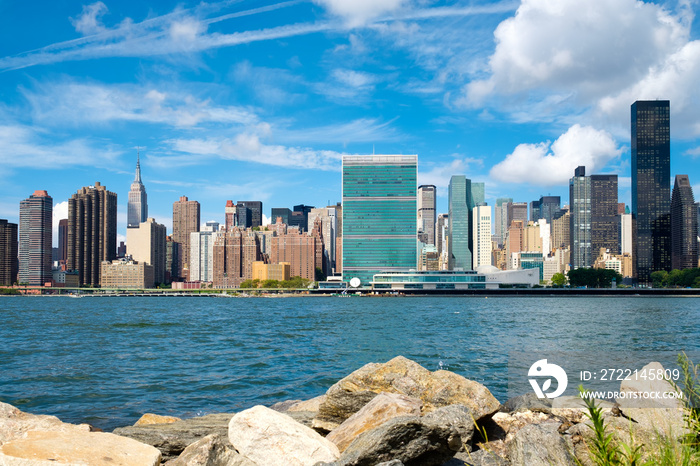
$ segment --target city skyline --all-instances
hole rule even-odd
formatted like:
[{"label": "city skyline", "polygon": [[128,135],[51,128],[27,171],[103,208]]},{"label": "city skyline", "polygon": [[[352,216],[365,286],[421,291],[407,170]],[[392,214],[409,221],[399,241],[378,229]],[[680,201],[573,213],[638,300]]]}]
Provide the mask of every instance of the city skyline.
[{"label": "city skyline", "polygon": [[[99,181],[119,196],[118,240],[125,241],[128,195],[139,145],[143,180],[148,190],[149,215],[172,231],[171,204],[183,195],[202,203],[202,221],[224,222],[225,200],[260,200],[267,218],[272,207],[333,205],[340,200],[340,159],[342,154],[419,154],[418,183],[437,186],[437,213],[447,213],[447,184],[454,173],[485,184],[485,200],[493,207],[500,196],[528,203],[547,195],[567,197],[568,179],[576,166],[586,166],[589,173],[618,175],[621,202],[631,204],[629,106],[636,100],[670,99],[671,103],[671,175],[686,174],[697,192],[700,120],[690,104],[697,97],[698,27],[695,4],[617,2],[598,0],[581,5],[563,4],[555,22],[551,7],[533,2],[427,3],[388,1],[341,3],[321,0],[310,2],[183,3],[176,11],[160,5],[103,2],[50,6],[35,13],[26,5],[7,6],[0,48],[0,153],[5,166],[0,173],[0,217],[17,223],[20,202],[36,190],[47,190],[54,198],[56,219],[67,218],[67,201],[77,188]],[[591,20],[580,8],[600,12],[604,20]],[[632,19],[619,25],[621,16]]]}]

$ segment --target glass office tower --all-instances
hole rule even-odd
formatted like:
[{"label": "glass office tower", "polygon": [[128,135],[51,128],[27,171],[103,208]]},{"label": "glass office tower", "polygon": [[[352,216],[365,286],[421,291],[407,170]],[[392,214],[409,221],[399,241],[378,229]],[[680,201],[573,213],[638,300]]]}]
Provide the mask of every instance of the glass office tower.
[{"label": "glass office tower", "polygon": [[472,210],[474,206],[471,180],[462,175],[455,175],[451,177],[448,191],[449,221],[448,264],[449,270],[472,270]]},{"label": "glass office tower", "polygon": [[651,273],[660,270],[671,270],[670,191],[670,103],[667,99],[656,101],[636,101],[631,107],[632,214],[636,225],[636,234],[635,257],[638,280],[643,283],[649,282]]},{"label": "glass office tower", "polygon": [[416,267],[417,223],[417,155],[345,155],[342,160],[342,182],[343,266],[343,280],[348,281],[355,277],[359,278],[363,286],[369,285],[375,273],[394,271],[407,271]]}]

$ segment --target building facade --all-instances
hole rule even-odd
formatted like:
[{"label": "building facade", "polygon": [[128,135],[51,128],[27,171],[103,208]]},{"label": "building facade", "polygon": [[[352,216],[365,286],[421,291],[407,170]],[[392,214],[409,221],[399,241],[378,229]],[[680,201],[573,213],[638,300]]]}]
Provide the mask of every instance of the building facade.
[{"label": "building facade", "polygon": [[46,191],[38,190],[27,199],[20,202],[19,229],[19,282],[41,287],[52,280],[52,232],[53,200]]},{"label": "building facade", "polygon": [[698,220],[692,188],[690,184],[688,175],[676,175],[671,202],[672,259],[672,269],[679,269],[696,268],[698,264],[698,233],[697,224]]},{"label": "building facade", "polygon": [[632,211],[635,228],[635,250],[633,255],[636,263],[637,278],[642,283],[649,283],[651,272],[671,269],[670,186],[670,103],[667,99],[656,101],[638,101],[631,105],[631,137]]},{"label": "building facade", "polygon": [[188,279],[190,255],[190,233],[200,231],[200,204],[196,201],[191,201],[185,196],[181,196],[179,200],[173,204],[173,241],[180,244],[179,251],[178,278]]},{"label": "building facade", "polygon": [[599,249],[604,248],[612,254],[618,254],[620,242],[619,235],[618,192],[618,175],[606,174],[604,175],[591,175],[591,201],[590,205],[591,215],[591,251],[594,256]]},{"label": "building facade", "polygon": [[253,263],[261,260],[260,245],[258,237],[255,232],[234,227],[233,229],[222,234],[214,237],[213,252],[213,288],[228,288],[239,287],[241,283],[253,278]]},{"label": "building facade", "polygon": [[135,178],[131,185],[131,187],[128,195],[127,216],[127,228],[138,228],[141,223],[146,222],[148,215],[147,196],[145,187],[141,180],[140,157],[137,153],[137,160]]},{"label": "building facade", "polygon": [[494,241],[496,241],[499,247],[503,245],[505,240],[508,228],[507,220],[508,218],[508,204],[513,202],[513,198],[497,198],[494,210]]},{"label": "building facade", "polygon": [[154,280],[155,284],[161,284],[166,283],[166,263],[167,251],[166,240],[167,236],[166,231],[166,226],[157,223],[154,218],[148,218],[136,228],[127,228],[127,251],[134,261],[141,263],[145,263],[153,266]]},{"label": "building facade", "polygon": [[449,221],[448,230],[449,239],[448,248],[449,270],[472,270],[473,259],[472,254],[472,210],[474,206],[472,195],[471,181],[462,175],[455,175],[451,177],[448,191]]},{"label": "building facade", "polygon": [[17,282],[18,278],[18,225],[14,223],[10,223],[5,219],[0,219],[0,286],[10,286]]},{"label": "building facade", "polygon": [[262,218],[263,206],[261,201],[239,201],[236,206],[236,225],[240,228],[249,228],[262,226],[263,221]]},{"label": "building facade", "polygon": [[492,266],[492,240],[491,235],[492,225],[491,206],[475,206],[472,210],[473,219],[472,220],[472,236],[474,241],[473,262],[473,270],[485,265]]},{"label": "building facade", "polygon": [[547,222],[547,223],[551,225],[555,214],[561,210],[561,200],[560,196],[541,196],[539,200],[530,202],[530,221],[536,222],[540,219],[544,218]]},{"label": "building facade", "polygon": [[190,258],[189,281],[213,282],[214,256],[214,242],[219,230],[219,222],[207,222],[200,232],[192,232],[190,235]]},{"label": "building facade", "polygon": [[436,187],[433,185],[422,185],[418,187],[418,195],[417,199],[418,207],[418,220],[417,224],[418,234],[418,238],[421,243],[435,245],[436,204]]},{"label": "building facade", "polygon": [[316,272],[316,267],[321,268],[322,264],[318,260],[322,255],[322,246],[317,237],[297,231],[292,231],[280,236],[276,236],[272,238],[271,251],[269,259],[271,264],[290,263],[290,272],[292,277],[298,276],[305,279],[311,280],[315,280]]},{"label": "building facade", "polygon": [[342,158],[343,218],[342,265],[344,279],[359,278],[363,285],[369,284],[374,274],[383,271],[406,271],[416,267],[417,159],[417,155],[378,155],[356,156],[347,155]]},{"label": "building facade", "polygon": [[94,186],[84,187],[79,190],[69,199],[68,212],[68,255],[66,263],[67,270],[78,270],[80,285],[99,286],[101,265],[103,261],[111,261],[115,259],[117,246],[117,195],[107,189],[97,181]]},{"label": "building facade", "polygon": [[100,285],[103,288],[134,289],[140,289],[153,288],[154,284],[154,266],[141,262],[139,263],[132,260],[120,259],[122,260],[106,261],[101,262]]}]

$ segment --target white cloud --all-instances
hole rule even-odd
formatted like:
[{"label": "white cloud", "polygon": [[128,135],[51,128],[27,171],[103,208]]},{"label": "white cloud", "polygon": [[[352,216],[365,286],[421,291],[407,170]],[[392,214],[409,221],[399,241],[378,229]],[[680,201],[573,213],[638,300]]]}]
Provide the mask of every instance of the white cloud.
[{"label": "white cloud", "polygon": [[418,184],[435,185],[438,189],[438,195],[442,197],[447,196],[447,191],[451,176],[461,174],[474,181],[474,171],[473,167],[483,168],[483,160],[474,158],[458,156],[448,163],[438,164],[432,165],[428,172],[419,171],[418,176]]},{"label": "white cloud", "polygon": [[35,121],[60,125],[71,124],[88,124],[92,125],[111,122],[116,120],[165,124],[177,127],[191,127],[203,123],[223,123],[252,124],[257,122],[257,116],[245,108],[228,106],[217,106],[207,99],[201,100],[184,90],[169,85],[108,85],[68,81],[43,85],[37,85],[35,89],[22,89],[24,96],[30,104],[32,115]]},{"label": "white cloud", "polygon": [[362,26],[370,20],[389,12],[396,11],[406,3],[406,0],[314,0],[314,2],[323,6],[329,10],[332,14],[342,17],[345,21],[348,27],[353,27]]},{"label": "white cloud", "polygon": [[19,125],[0,125],[0,165],[7,167],[24,167],[49,169],[64,168],[68,166],[111,166],[119,154],[116,150],[86,139],[77,138],[72,140],[60,141],[48,137],[34,127]]},{"label": "white cloud", "polygon": [[375,83],[379,81],[380,77],[365,72],[346,69],[334,69],[330,76],[330,80],[316,85],[318,92],[327,96],[339,104],[352,105],[364,100],[375,90]]},{"label": "white cloud", "polygon": [[70,19],[77,32],[78,32],[84,35],[90,35],[105,31],[105,28],[100,19],[105,14],[109,11],[107,7],[103,2],[99,1],[92,4],[83,6],[82,13],[77,19]]},{"label": "white cloud", "polygon": [[700,136],[700,117],[694,110],[694,104],[700,97],[700,41],[689,39],[694,15],[691,2],[680,1],[675,12],[669,11],[664,4],[626,0],[593,0],[581,3],[574,0],[549,1],[545,0],[523,0],[515,15],[501,22],[494,32],[496,47],[484,69],[471,75],[479,77],[464,86],[462,96],[454,102],[463,107],[493,106],[505,111],[516,122],[532,121],[605,125],[618,137],[629,137],[629,119],[630,105],[637,100],[671,99],[671,116],[675,136],[690,138]]},{"label": "white cloud", "polygon": [[641,76],[671,53],[679,49],[688,40],[689,32],[682,22],[658,5],[630,0],[592,0],[582,3],[575,0],[523,0],[515,15],[501,23],[495,31],[496,49],[489,61],[490,77],[470,83],[466,89],[470,102],[478,103],[493,93],[513,94],[539,89],[573,89],[582,100],[603,96],[614,90],[621,90]]},{"label": "white cloud", "polygon": [[52,241],[55,246],[59,245],[58,244],[58,235],[59,221],[68,218],[68,201],[64,201],[53,205],[53,214],[52,223],[53,237]]},{"label": "white cloud", "polygon": [[700,119],[698,115],[696,103],[700,97],[700,89],[697,84],[700,80],[700,41],[692,41],[687,44],[658,64],[649,68],[647,73],[642,79],[620,92],[603,98],[599,101],[596,112],[614,119],[628,121],[630,105],[637,100],[653,100],[657,99],[670,100],[671,104],[671,120],[675,135],[687,138],[700,136]]},{"label": "white cloud", "polygon": [[317,150],[299,147],[289,147],[281,145],[267,144],[261,141],[262,135],[255,131],[245,131],[231,138],[183,139],[177,139],[169,141],[175,152],[184,153],[184,156],[172,156],[156,159],[152,163],[166,166],[195,164],[201,162],[201,157],[208,158],[214,157],[226,160],[235,160],[277,166],[305,169],[336,170],[340,168],[341,153],[325,150]]},{"label": "white cloud", "polygon": [[490,176],[500,182],[522,184],[530,184],[534,186],[552,186],[565,184],[572,177],[577,166],[586,166],[586,173],[592,173],[603,168],[607,163],[617,158],[622,152],[609,133],[589,127],[573,125],[553,143],[545,142],[534,144],[519,144],[512,153],[490,170]]},{"label": "white cloud", "polygon": [[687,150],[684,154],[693,157],[691,158],[696,158],[700,157],[700,147],[698,147],[691,149]]},{"label": "white cloud", "polygon": [[400,134],[391,124],[397,120],[397,117],[387,122],[382,122],[377,119],[363,118],[344,123],[334,124],[324,126],[299,129],[276,129],[274,139],[288,143],[341,143],[345,145],[353,143],[381,142],[405,140],[408,136]]}]

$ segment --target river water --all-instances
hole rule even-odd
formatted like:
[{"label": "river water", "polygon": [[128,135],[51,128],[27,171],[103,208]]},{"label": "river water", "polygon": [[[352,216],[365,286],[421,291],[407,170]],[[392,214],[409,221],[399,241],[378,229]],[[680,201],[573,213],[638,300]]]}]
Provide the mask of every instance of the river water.
[{"label": "river water", "polygon": [[529,352],[541,353],[568,351],[611,354],[635,351],[694,352],[700,351],[700,307],[697,298],[465,297],[338,298],[328,297],[270,298],[212,298],[4,297],[0,299],[0,400],[32,413],[55,415],[67,422],[87,422],[107,430],[135,422],[144,412],[189,417],[217,412],[234,412],[258,404],[269,404],[287,399],[305,399],[321,394],[336,381],[368,362],[384,362],[400,354],[432,370],[447,369],[485,384],[502,403],[508,396],[507,370],[509,354]]}]

